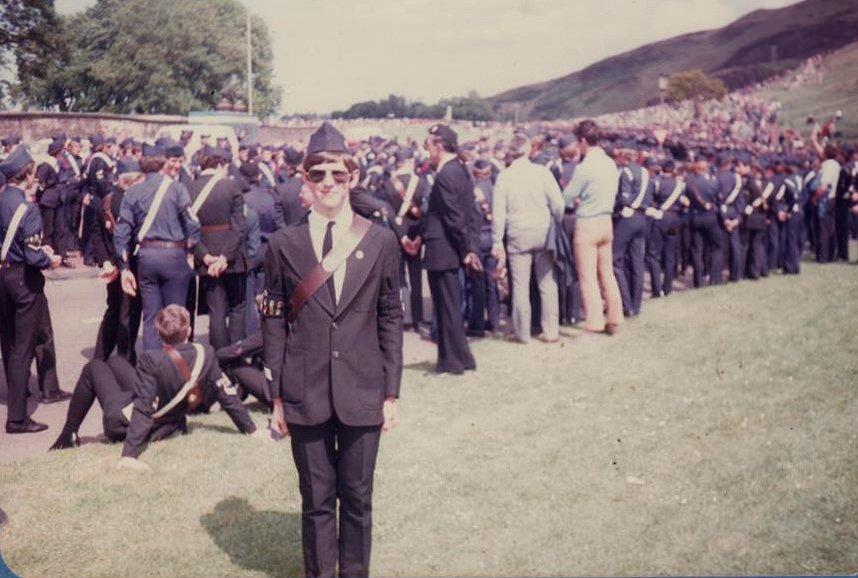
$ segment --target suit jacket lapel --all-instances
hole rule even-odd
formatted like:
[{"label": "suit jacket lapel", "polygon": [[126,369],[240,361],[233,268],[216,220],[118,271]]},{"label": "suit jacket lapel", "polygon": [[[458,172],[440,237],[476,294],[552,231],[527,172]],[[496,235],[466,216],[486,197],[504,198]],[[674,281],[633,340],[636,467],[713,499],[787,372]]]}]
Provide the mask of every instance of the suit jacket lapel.
[{"label": "suit jacket lapel", "polygon": [[339,296],[336,313],[336,317],[341,316],[355,297],[375,264],[378,257],[378,246],[373,241],[373,231],[371,231],[364,237],[346,261],[346,270],[341,295]]},{"label": "suit jacket lapel", "polygon": [[[305,277],[319,264],[316,258],[309,231],[309,225],[305,223],[295,229],[287,254],[285,256],[293,266],[300,279]],[[324,286],[316,291],[312,298],[314,299],[333,317],[335,313],[335,308],[328,290]]]}]

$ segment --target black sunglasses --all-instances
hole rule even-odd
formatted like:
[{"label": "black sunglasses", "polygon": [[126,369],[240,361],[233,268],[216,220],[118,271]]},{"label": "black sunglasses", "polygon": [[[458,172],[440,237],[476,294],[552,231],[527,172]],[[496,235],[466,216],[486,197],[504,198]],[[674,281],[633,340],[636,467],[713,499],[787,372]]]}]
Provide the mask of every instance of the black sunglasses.
[{"label": "black sunglasses", "polygon": [[339,170],[310,169],[307,173],[308,180],[314,183],[320,183],[325,179],[327,174],[330,174],[335,182],[339,184],[343,184],[349,181],[350,177],[349,173],[345,171]]}]

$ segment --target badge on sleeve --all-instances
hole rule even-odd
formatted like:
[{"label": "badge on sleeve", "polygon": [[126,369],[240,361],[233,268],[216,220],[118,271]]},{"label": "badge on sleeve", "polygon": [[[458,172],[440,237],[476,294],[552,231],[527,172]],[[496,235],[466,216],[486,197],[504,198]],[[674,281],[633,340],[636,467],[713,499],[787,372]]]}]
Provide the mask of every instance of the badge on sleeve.
[{"label": "badge on sleeve", "polygon": [[359,249],[355,252],[355,256],[357,260],[361,260],[363,259],[365,255],[363,251]]}]

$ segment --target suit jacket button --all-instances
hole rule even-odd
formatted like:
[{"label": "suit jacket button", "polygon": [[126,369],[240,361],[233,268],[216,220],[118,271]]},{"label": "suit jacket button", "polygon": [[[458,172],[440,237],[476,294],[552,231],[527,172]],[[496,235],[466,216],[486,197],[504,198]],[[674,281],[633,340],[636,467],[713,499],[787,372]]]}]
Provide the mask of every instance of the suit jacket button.
[{"label": "suit jacket button", "polygon": [[339,357],[339,351],[335,350],[333,352],[332,350],[332,355],[333,359],[338,359]]},{"label": "suit jacket button", "polygon": [[335,331],[338,329],[338,326],[336,322],[332,322],[331,328]]}]

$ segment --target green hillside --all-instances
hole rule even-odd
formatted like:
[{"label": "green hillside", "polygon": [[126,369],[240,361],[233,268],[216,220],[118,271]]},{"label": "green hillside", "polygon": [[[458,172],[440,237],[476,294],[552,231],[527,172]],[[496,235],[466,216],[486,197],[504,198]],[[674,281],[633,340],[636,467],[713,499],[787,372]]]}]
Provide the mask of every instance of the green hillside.
[{"label": "green hillside", "polygon": [[837,109],[843,111],[843,118],[838,124],[838,129],[846,139],[858,139],[858,43],[854,43],[826,57],[823,62],[823,82],[806,84],[794,87],[785,88],[783,83],[778,83],[760,92],[764,97],[780,101],[783,106],[780,116],[784,126],[799,129],[802,133],[806,133],[805,121],[808,115],[812,115],[821,123],[832,116]]},{"label": "green hillside", "polygon": [[491,98],[492,104],[501,115],[535,119],[550,119],[599,114],[642,107],[659,98],[657,83],[659,75],[697,68],[723,79],[731,89],[745,85],[795,67],[809,56],[838,49],[858,39],[858,2],[841,0],[807,0],[779,9],[755,11],[720,29],[687,34],[651,44],[601,61],[564,77],[507,91]]}]

